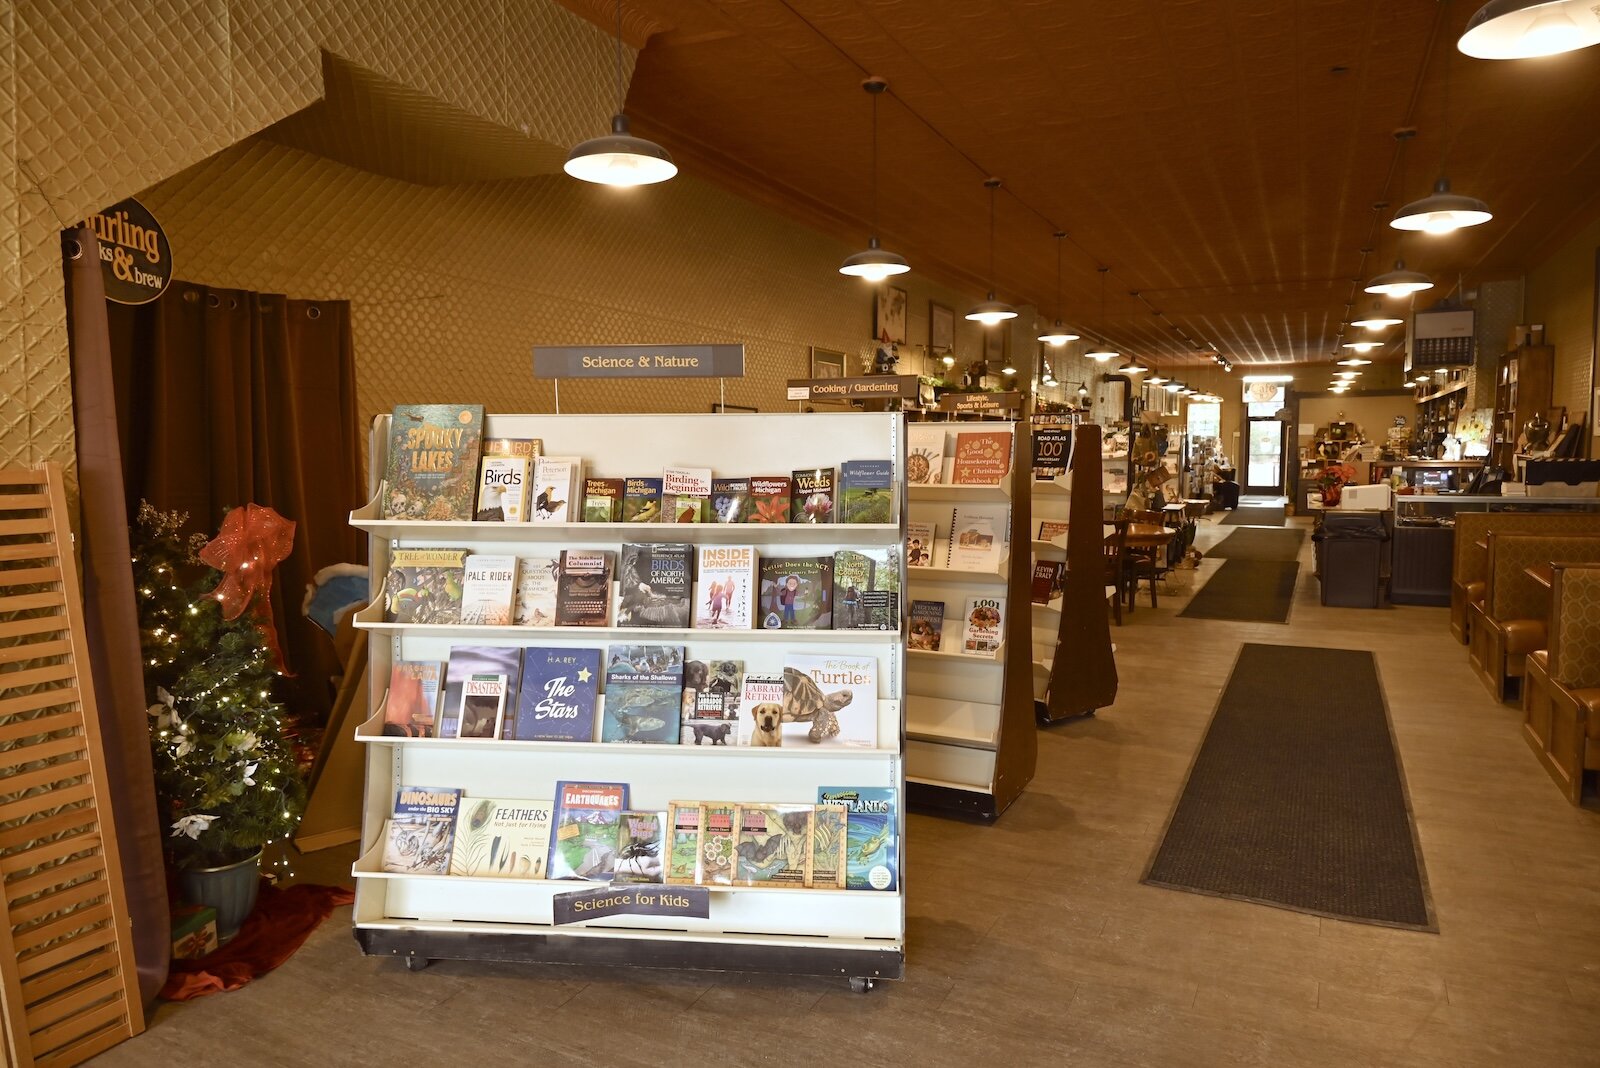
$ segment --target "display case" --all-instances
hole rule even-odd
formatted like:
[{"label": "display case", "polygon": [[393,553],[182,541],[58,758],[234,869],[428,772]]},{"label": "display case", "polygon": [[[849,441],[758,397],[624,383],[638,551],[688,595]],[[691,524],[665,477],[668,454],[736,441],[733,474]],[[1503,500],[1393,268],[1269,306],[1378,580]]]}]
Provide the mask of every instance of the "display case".
[{"label": "display case", "polygon": [[1408,460],[1375,460],[1368,465],[1368,481],[1374,483],[1386,480],[1398,472],[1404,485],[1414,488],[1422,494],[1461,494],[1485,463],[1480,459],[1451,461],[1447,460]]},{"label": "display case", "polygon": [[1450,586],[1453,563],[1455,515],[1460,512],[1513,511],[1600,511],[1600,498],[1537,498],[1471,495],[1416,494],[1396,497],[1389,600],[1397,604],[1447,606],[1450,602]]},{"label": "display case", "polygon": [[1552,346],[1525,346],[1500,356],[1497,369],[1491,457],[1497,467],[1512,470],[1519,435],[1535,414],[1547,411],[1552,405],[1554,353]]}]

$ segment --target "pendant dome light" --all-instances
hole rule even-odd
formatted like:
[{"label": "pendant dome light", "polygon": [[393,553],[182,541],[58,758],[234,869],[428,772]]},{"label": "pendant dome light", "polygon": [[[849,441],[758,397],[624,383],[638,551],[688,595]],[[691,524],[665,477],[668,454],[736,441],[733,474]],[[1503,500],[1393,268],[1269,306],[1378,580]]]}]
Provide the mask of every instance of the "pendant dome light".
[{"label": "pendant dome light", "polygon": [[986,299],[973,307],[965,315],[965,319],[979,322],[986,326],[992,326],[1017,316],[1015,308],[995,298],[994,282],[995,276],[995,193],[1001,185],[1001,179],[991,177],[985,180],[984,185],[989,190],[990,208],[989,243],[990,260],[989,267],[989,291]]},{"label": "pendant dome light", "polygon": [[1485,223],[1493,218],[1487,204],[1476,198],[1452,193],[1447,173],[1451,137],[1447,127],[1450,121],[1450,52],[1444,54],[1443,86],[1440,129],[1444,131],[1439,176],[1435,184],[1433,194],[1405,205],[1389,223],[1392,228],[1438,235]]},{"label": "pendant dome light", "polygon": [[1145,381],[1146,385],[1157,386],[1163,385],[1171,380],[1158,374],[1151,374]]},{"label": "pendant dome light", "polygon": [[880,282],[891,276],[906,273],[911,269],[901,255],[880,248],[878,235],[878,99],[888,88],[887,82],[881,78],[871,77],[862,82],[862,88],[870,95],[872,103],[870,184],[871,188],[870,236],[867,249],[848,256],[839,269],[839,273],[864,279],[872,283]]},{"label": "pendant dome light", "polygon": [[1378,332],[1390,326],[1401,325],[1404,320],[1385,315],[1382,311],[1380,302],[1374,301],[1372,309],[1372,314],[1363,319],[1353,320],[1350,325],[1363,328],[1371,332]]},{"label": "pendant dome light", "polygon": [[1172,380],[1164,383],[1162,388],[1167,392],[1172,393],[1178,393],[1187,388],[1184,382],[1176,380]]},{"label": "pendant dome light", "polygon": [[1070,332],[1064,327],[1060,317],[1062,276],[1062,242],[1066,236],[1065,231],[1057,231],[1053,234],[1057,247],[1057,272],[1055,302],[1056,317],[1052,327],[1038,335],[1037,340],[1058,348],[1080,337],[1076,334]]},{"label": "pendant dome light", "polygon": [[1463,53],[1474,58],[1500,60],[1542,57],[1559,54],[1600,43],[1600,9],[1589,0],[1490,0],[1471,18],[1456,47]]},{"label": "pendant dome light", "polygon": [[1136,359],[1131,359],[1117,368],[1116,373],[1132,376],[1143,374],[1147,372],[1149,368],[1141,363]]},{"label": "pendant dome light", "polygon": [[1371,341],[1357,341],[1343,344],[1343,348],[1353,350],[1358,353],[1365,353],[1382,347],[1383,343]]},{"label": "pendant dome light", "polygon": [[1396,260],[1394,269],[1374,277],[1365,287],[1364,292],[1396,298],[1405,297],[1434,287],[1434,283],[1424,274],[1406,269],[1404,260]]},{"label": "pendant dome light", "polygon": [[563,168],[568,175],[583,181],[616,187],[630,187],[664,182],[675,176],[678,169],[667,150],[654,142],[631,135],[627,118],[623,112],[624,96],[622,69],[622,23],[621,0],[616,1],[615,71],[617,95],[617,110],[613,117],[611,134],[585,141],[572,148]]},{"label": "pendant dome light", "polygon": [[1370,365],[1373,361],[1359,357],[1351,357],[1346,359],[1337,361],[1337,366],[1350,367],[1357,367]]},{"label": "pendant dome light", "polygon": [[1109,271],[1109,267],[1101,266],[1097,268],[1100,276],[1099,325],[1102,333],[1096,345],[1092,346],[1085,356],[1099,363],[1103,363],[1120,357],[1120,353],[1106,342],[1103,332],[1105,328],[1105,294],[1106,278]]}]

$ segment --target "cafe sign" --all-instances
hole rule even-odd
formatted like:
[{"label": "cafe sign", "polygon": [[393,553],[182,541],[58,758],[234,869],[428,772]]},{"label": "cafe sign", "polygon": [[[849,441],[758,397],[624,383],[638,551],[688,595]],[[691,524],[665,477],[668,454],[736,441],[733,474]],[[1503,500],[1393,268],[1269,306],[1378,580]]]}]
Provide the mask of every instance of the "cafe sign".
[{"label": "cafe sign", "polygon": [[696,345],[540,346],[533,347],[533,372],[536,378],[556,379],[580,378],[731,377],[742,377],[744,373],[744,346],[740,344],[704,344]]},{"label": "cafe sign", "polygon": [[84,223],[95,235],[98,242],[106,297],[113,302],[126,305],[139,305],[155,300],[165,291],[173,278],[171,250],[166,235],[151,213],[135,199],[129,198],[101,212],[89,216]]}]

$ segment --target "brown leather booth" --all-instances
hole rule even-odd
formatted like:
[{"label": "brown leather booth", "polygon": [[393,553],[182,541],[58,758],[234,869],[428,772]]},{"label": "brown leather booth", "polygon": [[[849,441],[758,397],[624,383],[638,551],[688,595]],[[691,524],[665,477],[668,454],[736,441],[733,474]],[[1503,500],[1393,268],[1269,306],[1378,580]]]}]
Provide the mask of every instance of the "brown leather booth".
[{"label": "brown leather booth", "polygon": [[1553,569],[1551,620],[1547,648],[1529,654],[1523,688],[1524,736],[1549,774],[1573,805],[1582,801],[1585,771],[1600,771],[1600,566],[1557,564]]},{"label": "brown leather booth", "polygon": [[1527,573],[1527,568],[1557,561],[1571,563],[1600,563],[1600,535],[1525,533],[1490,531],[1488,540],[1484,601],[1471,607],[1470,656],[1474,668],[1494,696],[1503,701],[1515,696],[1528,654],[1547,647],[1547,630],[1551,603],[1550,592]]},{"label": "brown leather booth", "polygon": [[1457,512],[1455,524],[1452,570],[1450,623],[1452,634],[1464,645],[1470,642],[1470,606],[1482,602],[1486,582],[1486,551],[1477,545],[1493,530],[1563,534],[1600,534],[1600,513],[1551,512]]}]

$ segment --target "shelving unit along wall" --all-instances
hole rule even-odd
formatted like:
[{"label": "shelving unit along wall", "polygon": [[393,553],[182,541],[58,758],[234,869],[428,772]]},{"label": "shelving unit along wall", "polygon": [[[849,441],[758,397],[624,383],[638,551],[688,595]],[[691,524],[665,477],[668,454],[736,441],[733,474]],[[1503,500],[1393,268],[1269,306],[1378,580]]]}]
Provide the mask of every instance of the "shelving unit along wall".
[{"label": "shelving unit along wall", "polygon": [[[377,605],[356,620],[371,635],[370,713],[355,734],[367,751],[362,856],[356,865],[355,935],[364,953],[401,956],[414,968],[438,958],[705,968],[845,976],[860,987],[872,979],[901,977],[905,961],[903,632],[559,627],[478,627],[386,623]],[[463,788],[468,797],[552,798],[557,779],[627,782],[635,809],[664,810],[672,800],[815,803],[818,786],[895,787],[901,864],[898,890],[881,892],[713,886],[707,919],[622,915],[571,925],[552,924],[554,895],[595,885],[585,882],[401,875],[382,872],[382,832],[399,784]],[[382,734],[385,690],[395,659],[447,659],[452,643],[603,648],[620,642],[684,644],[686,659],[742,658],[749,673],[779,674],[786,654],[848,652],[878,660],[877,747],[795,746],[764,748],[405,738]],[[565,548],[618,549],[623,542],[751,543],[760,555],[822,555],[843,548],[896,548],[904,620],[904,428],[898,413],[616,416],[488,415],[485,437],[540,438],[548,455],[582,457],[592,478],[652,474],[669,465],[711,468],[719,476],[774,474],[857,459],[892,460],[896,482],[895,522],[884,524],[496,524],[392,521],[380,518],[376,503],[388,436],[388,416],[377,419],[371,438],[371,504],[352,514],[352,523],[370,534],[375,596],[395,547],[465,547],[477,552],[553,556]]]}]

